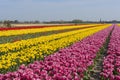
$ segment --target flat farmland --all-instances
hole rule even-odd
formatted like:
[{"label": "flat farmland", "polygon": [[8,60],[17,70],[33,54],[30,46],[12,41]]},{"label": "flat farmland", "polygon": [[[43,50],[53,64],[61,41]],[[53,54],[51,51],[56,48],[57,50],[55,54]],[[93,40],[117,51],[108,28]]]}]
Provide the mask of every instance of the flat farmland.
[{"label": "flat farmland", "polygon": [[88,24],[74,25],[69,24],[65,25],[65,24],[61,25],[57,24],[47,25],[41,24],[40,26],[39,24],[33,25],[19,24],[14,26],[16,26],[17,27],[7,28],[0,28],[0,80],[119,80],[120,68],[120,62],[119,64],[120,56],[120,46],[119,48],[120,42],[120,25],[114,24]]}]

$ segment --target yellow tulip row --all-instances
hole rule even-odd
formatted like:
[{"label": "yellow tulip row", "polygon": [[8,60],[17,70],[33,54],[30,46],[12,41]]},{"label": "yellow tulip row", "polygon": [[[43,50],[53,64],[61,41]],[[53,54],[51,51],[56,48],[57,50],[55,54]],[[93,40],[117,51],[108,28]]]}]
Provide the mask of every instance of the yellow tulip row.
[{"label": "yellow tulip row", "polygon": [[17,30],[15,30],[1,31],[0,32],[0,36],[6,36],[19,35],[32,33],[43,32],[49,31],[58,30],[70,29],[75,28],[86,27],[91,26],[100,25],[102,24],[89,24],[87,25],[83,25],[79,26],[81,25],[75,26],[65,26],[55,27],[51,27],[47,28],[49,27],[43,28],[27,29]]},{"label": "yellow tulip row", "polygon": [[[0,53],[0,55],[3,54],[7,53],[11,51],[11,52],[16,51],[22,50],[22,49],[31,47],[32,46],[39,45],[37,44],[42,44],[46,42],[50,42],[49,41],[58,39],[64,37],[78,33],[83,32],[87,30],[91,30],[96,28],[89,28],[87,29],[88,28],[80,30],[68,32],[57,34],[50,35],[48,36],[44,36],[36,38],[24,40],[19,41],[12,43],[0,44],[0,50],[1,48]],[[110,25],[106,25],[104,26],[108,26]],[[99,27],[101,27],[100,25]]]},{"label": "yellow tulip row", "polygon": [[[29,48],[29,47],[17,52],[11,52],[7,54],[1,55],[0,58],[0,69],[2,69],[6,70],[10,68],[12,66],[19,65],[23,63],[27,63],[25,62],[29,63],[33,61],[38,60],[42,58],[47,55],[51,54],[56,51],[67,46],[71,45],[71,44],[80,40],[97,32],[103,29],[108,27],[108,25],[104,26],[103,26],[92,29],[86,30],[88,31],[81,32],[74,34],[73,34],[69,36],[64,37],[57,40],[47,41],[45,43],[36,45],[37,46],[33,46]],[[31,43],[34,42],[33,40]]]},{"label": "yellow tulip row", "polygon": [[120,24],[115,24],[118,25],[120,28]]}]

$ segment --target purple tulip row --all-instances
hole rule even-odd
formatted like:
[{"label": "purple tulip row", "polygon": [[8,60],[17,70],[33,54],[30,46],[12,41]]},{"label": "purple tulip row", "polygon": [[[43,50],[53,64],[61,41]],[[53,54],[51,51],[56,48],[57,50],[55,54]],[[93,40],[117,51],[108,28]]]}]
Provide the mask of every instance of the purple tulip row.
[{"label": "purple tulip row", "polygon": [[62,49],[55,53],[51,55],[46,57],[43,61],[35,61],[34,63],[27,65],[29,66],[21,65],[20,68],[15,72],[11,72],[4,74],[0,74],[0,80],[13,80],[11,79],[18,80],[80,80],[82,79],[84,75],[84,71],[87,70],[88,66],[91,66],[93,63],[93,61],[96,56],[96,54],[103,45],[103,44],[108,36],[113,27],[112,26],[108,28],[96,33],[97,34],[91,35],[93,36],[88,37],[81,41],[76,43],[69,47],[64,49]]},{"label": "purple tulip row", "polygon": [[108,46],[107,56],[104,58],[103,65],[103,72],[102,70],[101,74],[104,78],[106,80],[106,79],[115,80],[120,80],[120,27],[115,26],[115,27],[112,33],[109,45]]}]

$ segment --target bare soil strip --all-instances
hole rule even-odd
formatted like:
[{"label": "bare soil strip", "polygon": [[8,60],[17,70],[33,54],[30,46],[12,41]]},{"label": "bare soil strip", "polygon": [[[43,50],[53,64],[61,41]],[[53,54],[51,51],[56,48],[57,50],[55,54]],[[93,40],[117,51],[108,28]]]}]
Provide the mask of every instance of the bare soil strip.
[{"label": "bare soil strip", "polygon": [[110,35],[111,37],[112,31],[115,29],[113,28],[108,37],[106,40],[106,41],[103,46],[103,48],[102,46],[100,50],[97,54],[97,56],[94,60],[94,64],[88,68],[89,69],[85,72],[85,76],[83,80],[101,80],[101,78],[100,74],[103,68],[102,69],[102,65],[104,58],[106,55],[108,49],[108,45],[110,40]]}]

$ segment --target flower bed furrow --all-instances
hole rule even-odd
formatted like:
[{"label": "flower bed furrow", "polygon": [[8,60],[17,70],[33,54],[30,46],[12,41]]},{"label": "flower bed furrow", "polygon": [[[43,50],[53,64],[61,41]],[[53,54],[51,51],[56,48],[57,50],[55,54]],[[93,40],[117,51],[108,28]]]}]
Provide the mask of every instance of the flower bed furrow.
[{"label": "flower bed furrow", "polygon": [[47,57],[42,61],[37,61],[32,64],[30,64],[27,66],[22,65],[16,72],[11,72],[4,75],[5,74],[1,74],[0,77],[0,79],[12,79],[21,80],[19,79],[26,80],[35,80],[39,79],[44,80],[81,80],[83,77],[84,76],[83,73],[87,68],[88,67],[93,64],[93,60],[96,56],[96,54],[99,50],[100,46],[101,48],[106,39],[108,35],[112,28],[113,27],[109,27],[109,28],[103,30],[81,41],[76,43],[69,47],[64,49],[62,49],[52,55],[51,55]]},{"label": "flower bed furrow", "polygon": [[104,77],[101,79],[106,80],[120,80],[120,45],[119,47],[120,43],[120,27],[119,27],[116,25],[113,32],[111,36],[110,42],[108,46],[108,51],[105,58],[104,57],[103,68],[103,72],[102,70],[101,75]]},{"label": "flower bed furrow", "polygon": [[102,70],[102,64],[106,53],[108,48],[108,46],[110,39],[112,33],[114,29],[114,24],[113,27],[108,36],[106,39],[106,40],[103,45],[97,53],[96,58],[95,57],[93,65],[89,66],[89,68],[85,71],[85,75],[83,80],[101,80],[102,79],[100,74]]}]

